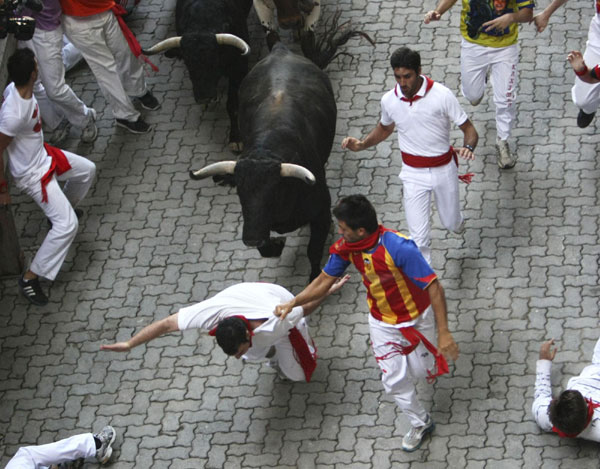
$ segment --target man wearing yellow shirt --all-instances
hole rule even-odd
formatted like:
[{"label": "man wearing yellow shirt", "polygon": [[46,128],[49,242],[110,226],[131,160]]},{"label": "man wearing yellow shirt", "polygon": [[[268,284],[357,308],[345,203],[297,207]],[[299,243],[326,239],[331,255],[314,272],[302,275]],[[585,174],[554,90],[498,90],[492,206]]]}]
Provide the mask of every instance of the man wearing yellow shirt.
[{"label": "man wearing yellow shirt", "polygon": [[[516,155],[511,153],[508,142],[512,126],[516,116],[516,105],[517,69],[519,53],[518,44],[518,23],[527,23],[533,19],[534,0],[462,0],[462,8],[460,28],[462,36],[461,51],[461,92],[475,106],[480,102],[484,95],[488,71],[493,89],[496,108],[496,115],[498,166],[503,169],[512,168],[516,162]],[[457,0],[439,0],[437,7],[425,15],[424,22],[436,21],[455,4]]]}]

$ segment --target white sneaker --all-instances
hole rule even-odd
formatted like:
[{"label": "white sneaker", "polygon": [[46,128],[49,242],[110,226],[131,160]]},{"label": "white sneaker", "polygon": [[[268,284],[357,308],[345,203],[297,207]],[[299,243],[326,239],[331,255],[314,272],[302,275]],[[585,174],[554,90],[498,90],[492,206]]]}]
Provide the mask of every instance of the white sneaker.
[{"label": "white sneaker", "polygon": [[516,157],[511,154],[509,146],[507,140],[503,140],[497,139],[496,145],[497,153],[497,158],[498,166],[502,169],[509,169],[515,166],[516,162]]},{"label": "white sneaker", "polygon": [[70,122],[64,118],[63,119],[52,133],[52,135],[49,140],[49,143],[55,147],[63,142],[69,137],[71,126]]},{"label": "white sneaker", "polygon": [[98,130],[95,122],[97,117],[96,111],[92,108],[90,108],[90,118],[87,124],[84,128],[81,133],[81,137],[80,138],[82,142],[86,143],[90,143],[96,140],[98,134]]},{"label": "white sneaker", "polygon": [[403,437],[402,444],[402,449],[407,452],[411,452],[417,450],[421,446],[423,439],[426,435],[434,430],[435,425],[429,414],[428,416],[425,425],[421,427],[412,427],[408,433]]}]

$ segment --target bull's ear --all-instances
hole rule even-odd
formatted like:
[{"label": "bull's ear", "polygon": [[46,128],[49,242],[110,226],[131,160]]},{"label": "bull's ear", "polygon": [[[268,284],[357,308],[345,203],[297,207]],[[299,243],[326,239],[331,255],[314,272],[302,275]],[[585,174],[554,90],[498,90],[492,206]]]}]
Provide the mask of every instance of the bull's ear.
[{"label": "bull's ear", "polygon": [[228,174],[224,175],[217,175],[212,177],[213,181],[218,185],[222,186],[226,186],[235,187],[236,185],[234,175]]}]

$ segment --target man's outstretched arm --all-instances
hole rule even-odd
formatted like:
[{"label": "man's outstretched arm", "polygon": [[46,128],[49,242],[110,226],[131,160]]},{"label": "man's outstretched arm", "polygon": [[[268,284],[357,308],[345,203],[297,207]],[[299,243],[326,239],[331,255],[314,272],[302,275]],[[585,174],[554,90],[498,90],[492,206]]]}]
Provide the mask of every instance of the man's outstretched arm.
[{"label": "man's outstretched arm", "polygon": [[178,323],[178,313],[176,313],[163,319],[155,322],[143,328],[142,330],[127,341],[104,345],[101,345],[100,349],[119,352],[126,352],[139,345],[147,342],[162,335],[179,330]]},{"label": "man's outstretched arm", "polygon": [[331,276],[322,271],[321,274],[317,277],[299,294],[290,301],[277,306],[274,312],[275,315],[283,319],[289,314],[294,307],[307,305],[314,301],[319,301],[328,294],[327,293],[337,280],[337,277]]},{"label": "man's outstretched arm", "polygon": [[552,400],[551,373],[551,365],[557,351],[556,347],[552,348],[554,344],[554,339],[551,339],[541,344],[539,355],[539,359],[536,364],[536,374],[534,400],[532,407],[532,412],[535,420],[539,427],[546,431],[550,431],[552,427],[548,414],[548,408]]},{"label": "man's outstretched arm", "polygon": [[307,303],[303,305],[304,316],[307,316],[313,312],[327,297],[336,292],[347,282],[350,277],[348,274],[342,277],[336,278],[335,277],[335,281],[331,287],[327,291],[325,295],[318,299]]}]

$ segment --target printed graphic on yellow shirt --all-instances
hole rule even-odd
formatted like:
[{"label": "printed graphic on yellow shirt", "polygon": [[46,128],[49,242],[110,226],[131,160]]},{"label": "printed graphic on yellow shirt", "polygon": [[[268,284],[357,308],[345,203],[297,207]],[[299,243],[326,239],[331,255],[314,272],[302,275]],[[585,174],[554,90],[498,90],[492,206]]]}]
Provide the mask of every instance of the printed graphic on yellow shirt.
[{"label": "printed graphic on yellow shirt", "polygon": [[524,8],[533,8],[534,4],[534,0],[462,0],[461,27],[461,33],[466,40],[480,45],[491,47],[506,47],[516,43],[518,36],[518,25],[514,23],[502,30],[497,30],[489,29],[482,26],[486,23],[507,14],[513,13]]}]

